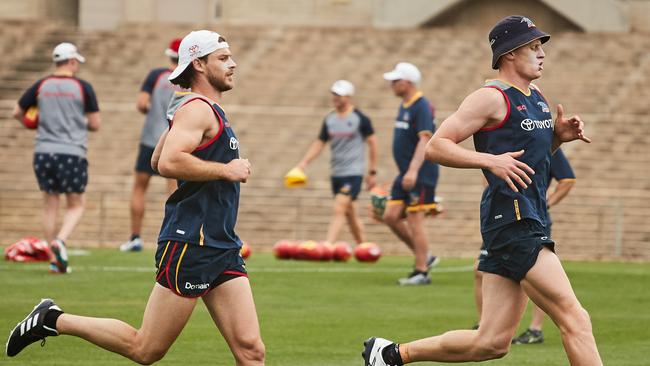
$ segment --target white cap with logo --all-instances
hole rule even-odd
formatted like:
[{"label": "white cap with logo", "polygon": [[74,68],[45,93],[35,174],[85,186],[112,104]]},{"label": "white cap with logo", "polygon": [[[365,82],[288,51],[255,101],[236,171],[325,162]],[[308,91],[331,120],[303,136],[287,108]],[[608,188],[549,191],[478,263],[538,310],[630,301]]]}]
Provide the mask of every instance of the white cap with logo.
[{"label": "white cap with logo", "polygon": [[402,80],[406,80],[416,84],[421,81],[421,74],[418,68],[414,65],[410,63],[404,62],[399,62],[392,71],[383,74],[384,79],[389,81]]},{"label": "white cap with logo", "polygon": [[63,61],[70,59],[75,59],[84,64],[85,59],[78,51],[77,47],[71,43],[65,42],[57,45],[54,49],[52,53],[52,58],[54,62],[58,62]]},{"label": "white cap with logo", "polygon": [[179,59],[178,65],[168,78],[170,81],[175,79],[182,74],[190,63],[194,60],[207,55],[217,50],[229,47],[228,43],[216,32],[205,30],[201,30],[197,31],[193,31],[183,38],[178,49]]},{"label": "white cap with logo", "polygon": [[354,85],[350,82],[346,80],[337,80],[331,87],[330,91],[335,94],[341,96],[350,96],[354,95],[355,89]]}]

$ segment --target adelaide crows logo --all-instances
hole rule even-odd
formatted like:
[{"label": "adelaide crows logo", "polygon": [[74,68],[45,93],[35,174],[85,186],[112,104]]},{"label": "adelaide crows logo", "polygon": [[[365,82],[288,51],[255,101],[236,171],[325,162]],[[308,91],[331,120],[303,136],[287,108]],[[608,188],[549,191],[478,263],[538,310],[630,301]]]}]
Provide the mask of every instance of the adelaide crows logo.
[{"label": "adelaide crows logo", "polygon": [[545,103],[540,101],[536,104],[541,108],[542,112],[546,113],[550,113],[550,109],[549,108]]}]

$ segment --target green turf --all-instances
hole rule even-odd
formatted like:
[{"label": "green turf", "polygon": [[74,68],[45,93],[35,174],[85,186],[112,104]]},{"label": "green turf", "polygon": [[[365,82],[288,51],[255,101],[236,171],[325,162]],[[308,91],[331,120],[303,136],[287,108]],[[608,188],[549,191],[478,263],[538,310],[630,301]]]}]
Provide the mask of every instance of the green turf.
[{"label": "green turf", "polygon": [[[317,263],[275,260],[270,254],[255,253],[248,263],[264,341],[267,348],[267,365],[361,365],[362,340],[373,335],[404,341],[434,335],[450,329],[471,327],[476,320],[472,294],[471,260],[445,259],[433,277],[432,286],[413,288],[402,288],[395,285],[395,280],[409,270],[410,259],[406,257],[384,257],[378,264],[340,263]],[[105,317],[116,317],[138,326],[153,282],[153,252],[123,253],[112,250],[94,250],[87,256],[71,257],[74,273],[64,276],[47,274],[45,264],[0,263],[0,281],[3,285],[0,318],[0,327],[6,335],[41,297],[53,297],[66,312]],[[650,268],[647,264],[567,262],[565,266],[581,301],[590,312],[599,349],[606,365],[648,365],[647,357],[650,352],[650,317],[647,312],[650,301]],[[232,358],[204,307],[199,304],[186,328],[159,365],[233,365]],[[0,357],[2,365],[127,365],[131,362],[72,337],[48,338],[45,347],[33,344],[15,358]],[[514,346],[506,358],[486,363],[492,365],[568,365],[556,330],[548,320],[545,329],[546,342],[542,345]]]}]

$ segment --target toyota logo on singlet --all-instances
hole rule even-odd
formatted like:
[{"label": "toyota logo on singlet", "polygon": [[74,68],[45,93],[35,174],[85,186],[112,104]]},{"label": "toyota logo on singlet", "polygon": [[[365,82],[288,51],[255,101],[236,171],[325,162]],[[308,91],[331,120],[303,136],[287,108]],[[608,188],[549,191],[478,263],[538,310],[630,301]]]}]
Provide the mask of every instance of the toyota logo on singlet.
[{"label": "toyota logo on singlet", "polygon": [[530,119],[524,119],[521,123],[521,128],[526,131],[532,131],[535,127],[534,122]]},{"label": "toyota logo on singlet", "polygon": [[231,149],[233,150],[237,150],[239,148],[239,144],[238,140],[234,137],[231,137],[230,140],[229,144]]}]

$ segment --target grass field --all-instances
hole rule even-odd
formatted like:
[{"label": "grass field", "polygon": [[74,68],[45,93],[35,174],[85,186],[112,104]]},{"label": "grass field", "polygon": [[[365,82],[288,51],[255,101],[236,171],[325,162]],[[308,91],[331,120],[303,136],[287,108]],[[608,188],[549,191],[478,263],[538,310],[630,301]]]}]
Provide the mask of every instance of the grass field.
[{"label": "grass field", "polygon": [[[395,286],[395,280],[410,269],[409,257],[384,257],[376,264],[279,261],[265,253],[254,253],[248,264],[267,354],[267,365],[323,366],[328,365],[361,365],[362,341],[373,334],[400,341],[406,341],[440,333],[450,329],[471,327],[475,321],[472,287],[471,259],[445,259],[433,275],[433,285],[425,287],[407,288]],[[67,312],[104,317],[116,317],[138,326],[153,282],[153,252],[121,253],[114,250],[92,250],[88,255],[71,257],[74,273],[64,276],[47,274],[45,264],[0,263],[0,279],[4,294],[1,304],[0,321],[3,337],[24,316],[41,297],[52,297]],[[605,365],[650,365],[650,268],[647,264],[567,262],[565,266],[579,297],[592,316],[595,334]],[[159,365],[233,365],[233,360],[204,306],[199,303],[186,329]],[[126,365],[132,363],[119,356],[99,349],[73,337],[48,338],[44,349],[37,342],[14,358],[0,357],[0,365]],[[567,365],[557,330],[548,320],[545,329],[546,341],[543,345],[514,346],[506,358],[486,363],[492,365]],[[529,319],[528,313],[520,329],[524,329]]]}]

